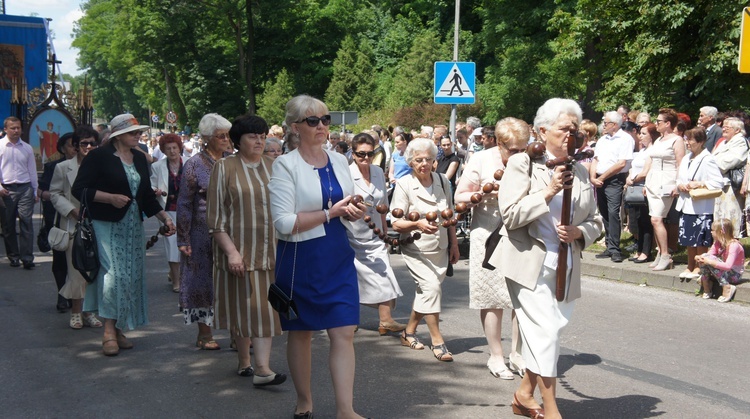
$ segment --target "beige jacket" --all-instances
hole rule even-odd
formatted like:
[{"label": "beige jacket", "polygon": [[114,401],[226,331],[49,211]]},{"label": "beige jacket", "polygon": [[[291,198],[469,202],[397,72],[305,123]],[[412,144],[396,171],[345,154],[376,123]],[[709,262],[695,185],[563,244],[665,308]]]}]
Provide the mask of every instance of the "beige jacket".
[{"label": "beige jacket", "polygon": [[72,194],[71,189],[78,173],[79,165],[76,156],[56,165],[50,185],[50,200],[55,209],[60,215],[60,228],[67,231],[71,234],[75,232],[75,226],[78,220],[70,215],[73,210],[80,208],[80,203]]},{"label": "beige jacket", "polygon": [[[530,289],[534,289],[546,254],[546,249],[541,237],[538,219],[550,211],[544,196],[549,182],[549,174],[543,160],[536,160],[532,162],[527,153],[520,153],[510,158],[499,188],[499,205],[503,226],[501,230],[501,239],[489,262],[495,266],[499,275]],[[575,176],[573,185],[571,206],[573,215],[572,224],[581,230],[583,237],[572,244],[572,271],[566,300],[571,301],[581,296],[580,279],[581,252],[598,238],[603,229],[602,219],[598,212],[588,173],[583,165],[577,164],[574,167]]]}]

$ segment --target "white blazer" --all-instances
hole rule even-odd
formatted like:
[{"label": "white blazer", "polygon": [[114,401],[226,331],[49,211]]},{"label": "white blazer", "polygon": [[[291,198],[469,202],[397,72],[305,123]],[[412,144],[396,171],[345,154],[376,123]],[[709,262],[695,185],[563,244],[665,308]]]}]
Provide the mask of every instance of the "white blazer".
[{"label": "white blazer", "polygon": [[[163,191],[168,191],[169,172],[168,165],[168,158],[164,158],[152,164],[150,180],[152,189],[159,189]],[[162,208],[166,208],[166,196],[158,195],[157,199]],[[181,156],[183,167],[186,160],[184,156]]]},{"label": "white blazer", "polygon": [[[708,150],[705,149],[691,161],[692,153],[690,153],[683,158],[678,170],[677,185],[684,185],[688,183],[692,180],[705,182],[708,189],[722,189],[724,184],[724,179],[720,170],[714,157]],[[713,214],[715,199],[706,199],[694,201],[690,197],[689,193],[680,192],[676,205],[676,209],[686,214],[696,215],[707,214]]]},{"label": "white blazer", "polygon": [[[320,211],[323,207],[323,199],[320,181],[317,170],[302,159],[297,148],[289,153],[278,157],[274,162],[271,180],[269,185],[271,200],[271,210],[274,226],[277,231],[277,239],[287,241],[303,241],[324,236],[325,230],[323,223],[309,230],[297,233],[293,232],[299,212]],[[346,157],[336,152],[324,150],[327,154],[337,180],[341,187],[344,197],[355,194],[354,185]],[[341,221],[347,229],[351,230],[352,226],[350,222],[342,218]]]},{"label": "white blazer", "polygon": [[71,190],[78,173],[79,165],[76,156],[56,165],[50,185],[50,199],[53,206],[60,215],[60,228],[71,233],[75,233],[75,226],[77,222],[77,218],[70,216],[72,210],[80,208],[80,203],[72,194]]}]

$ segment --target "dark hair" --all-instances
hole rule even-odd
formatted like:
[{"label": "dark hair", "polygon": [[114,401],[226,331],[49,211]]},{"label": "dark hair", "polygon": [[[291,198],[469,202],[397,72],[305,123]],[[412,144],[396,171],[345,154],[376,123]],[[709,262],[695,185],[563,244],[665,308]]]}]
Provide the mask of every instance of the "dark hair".
[{"label": "dark hair", "polygon": [[658,112],[659,115],[664,115],[665,117],[665,121],[669,122],[672,129],[675,129],[678,121],[678,117],[677,113],[674,109],[670,108],[661,108]]},{"label": "dark hair", "polygon": [[336,147],[340,148],[342,151],[342,152],[346,153],[348,151],[349,147],[349,146],[345,141],[341,141],[337,143]]},{"label": "dark hair", "polygon": [[495,127],[493,126],[484,126],[486,127],[482,127],[482,135],[489,138],[495,138]]},{"label": "dark hair", "polygon": [[[413,137],[410,133],[404,132],[403,133],[398,135],[399,136],[401,136],[404,141],[408,144],[412,141]],[[395,136],[394,139],[395,141]]]},{"label": "dark hair", "polygon": [[184,151],[183,150],[183,142],[179,135],[173,133],[169,133],[162,136],[159,140],[159,148],[163,153],[167,144],[174,143],[178,145],[180,152]]},{"label": "dark hair", "polygon": [[696,142],[702,144],[706,142],[707,138],[705,129],[701,126],[697,126],[697,127],[687,130],[685,133],[686,138],[692,139]]},{"label": "dark hair", "polygon": [[239,150],[240,141],[242,136],[245,134],[261,134],[265,135],[268,134],[269,128],[267,123],[263,118],[256,115],[252,115],[246,114],[235,119],[229,131],[229,135],[235,148]]},{"label": "dark hair", "polygon": [[66,142],[72,138],[74,134],[69,132],[64,134],[58,138],[56,146],[57,150],[60,154],[64,154],[63,147],[64,147]]},{"label": "dark hair", "polygon": [[72,135],[72,144],[75,148],[79,148],[79,144],[82,139],[90,138],[94,138],[97,145],[100,143],[100,138],[99,134],[92,126],[83,125],[76,128]]},{"label": "dark hair", "polygon": [[631,132],[633,129],[638,130],[639,126],[634,122],[630,121],[625,121],[621,126],[622,129],[627,132]]},{"label": "dark hair", "polygon": [[375,148],[378,143],[376,141],[371,135],[363,132],[363,133],[356,134],[352,140],[352,149],[356,151],[361,144],[368,144]]}]

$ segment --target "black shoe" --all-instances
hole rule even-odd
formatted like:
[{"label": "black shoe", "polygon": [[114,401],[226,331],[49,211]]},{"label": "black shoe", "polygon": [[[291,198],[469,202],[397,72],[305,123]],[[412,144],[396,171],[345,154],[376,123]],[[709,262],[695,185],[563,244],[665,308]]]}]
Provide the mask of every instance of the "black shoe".
[{"label": "black shoe", "polygon": [[254,374],[254,370],[251,365],[247,367],[243,368],[238,368],[238,375],[244,377],[252,377]]},{"label": "black shoe", "polygon": [[624,259],[621,253],[612,253],[611,258],[612,262],[619,263],[621,263]]},{"label": "black shoe", "polygon": [[609,258],[613,255],[607,250],[606,250],[594,256],[597,258],[602,259]]},{"label": "black shoe", "polygon": [[632,244],[626,247],[625,246],[625,251],[633,253],[637,248],[637,243],[632,243]]},{"label": "black shoe", "polygon": [[35,263],[31,262],[23,262],[23,269],[30,270],[34,268],[36,266]]},{"label": "black shoe", "polygon": [[274,374],[267,376],[254,375],[253,380],[253,386],[258,387],[277,385],[281,384],[285,382],[287,378],[285,374],[280,374],[274,373]]},{"label": "black shoe", "polygon": [[654,260],[650,257],[645,258],[647,259],[637,259],[633,261],[634,263],[638,264],[647,263],[652,261]]},{"label": "black shoe", "polygon": [[21,266],[21,263],[19,259],[15,258],[11,258],[10,261],[10,266],[13,267],[17,267]]},{"label": "black shoe", "polygon": [[313,415],[312,411],[306,411],[308,412],[298,413],[294,413],[293,415],[293,419],[313,419]]},{"label": "black shoe", "polygon": [[58,311],[58,312],[62,313],[67,312],[69,308],[69,304],[67,299],[58,294],[58,299],[56,307]]}]

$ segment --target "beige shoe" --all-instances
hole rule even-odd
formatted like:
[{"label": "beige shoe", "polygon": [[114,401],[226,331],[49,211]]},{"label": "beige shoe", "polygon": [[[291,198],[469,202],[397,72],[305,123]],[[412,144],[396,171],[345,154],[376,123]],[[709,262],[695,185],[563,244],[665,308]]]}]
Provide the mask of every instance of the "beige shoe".
[{"label": "beige shoe", "polygon": [[69,326],[73,329],[78,330],[83,328],[83,324],[82,317],[81,313],[71,313]]}]

